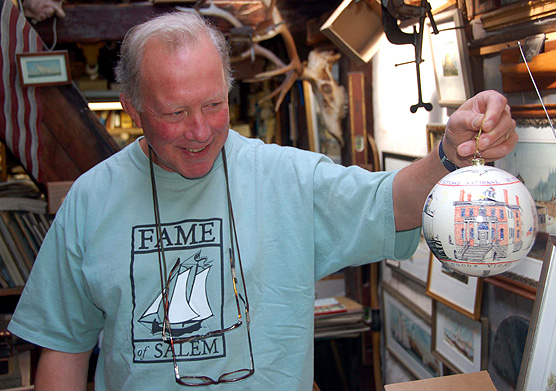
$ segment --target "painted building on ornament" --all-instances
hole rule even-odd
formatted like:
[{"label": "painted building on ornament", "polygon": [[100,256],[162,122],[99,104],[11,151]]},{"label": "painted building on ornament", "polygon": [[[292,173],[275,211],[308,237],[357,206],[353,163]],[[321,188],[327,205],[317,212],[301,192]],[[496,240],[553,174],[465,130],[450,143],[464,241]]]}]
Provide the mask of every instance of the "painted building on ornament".
[{"label": "painted building on ornament", "polygon": [[503,201],[496,200],[496,191],[495,187],[489,187],[478,200],[471,200],[471,194],[466,194],[465,190],[461,189],[459,200],[454,202],[454,227],[453,238],[449,238],[449,243],[455,245],[455,258],[464,261],[482,261],[486,258],[494,260],[508,256],[508,251],[519,251],[523,244],[523,236],[522,215],[518,196],[515,197],[515,205],[510,203],[507,189],[503,189],[504,194]]}]

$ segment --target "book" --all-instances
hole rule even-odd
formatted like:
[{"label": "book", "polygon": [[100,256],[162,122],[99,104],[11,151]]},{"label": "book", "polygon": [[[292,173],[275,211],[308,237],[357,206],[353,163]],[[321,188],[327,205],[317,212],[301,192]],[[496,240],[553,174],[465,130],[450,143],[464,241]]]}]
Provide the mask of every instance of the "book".
[{"label": "book", "polygon": [[26,266],[21,254],[19,252],[18,247],[16,243],[15,238],[9,230],[6,221],[7,217],[4,211],[0,211],[0,234],[2,237],[14,263],[24,280],[25,281],[29,278],[30,269]]},{"label": "book", "polygon": [[0,257],[5,268],[10,277],[13,282],[13,287],[19,287],[24,286],[25,280],[21,274],[9,249],[2,235],[0,235]]},{"label": "book", "polygon": [[26,226],[24,221],[23,220],[21,214],[23,212],[17,211],[15,211],[13,215],[14,219],[18,225],[26,240],[33,253],[34,257],[36,257],[38,253],[39,247],[41,245],[38,245],[33,237],[33,236]]},{"label": "book", "polygon": [[3,264],[3,262],[0,258],[0,288],[9,288],[15,286],[15,284],[14,283],[10,281],[10,278],[8,273]]},{"label": "book", "polygon": [[48,204],[34,183],[29,180],[12,180],[8,182],[0,182],[0,288],[12,288],[24,286],[32,268],[40,247],[52,220],[48,213]]},{"label": "book", "polygon": [[47,213],[47,201],[40,199],[29,198],[23,197],[6,197],[0,196],[0,210],[11,211],[15,211],[20,210],[42,215]]},{"label": "book", "polygon": [[334,297],[329,298],[315,299],[314,310],[315,316],[326,314],[330,314],[342,312],[346,312],[347,308]]},{"label": "book", "polygon": [[29,274],[30,270],[33,267],[35,256],[24,234],[21,230],[15,218],[15,213],[11,213],[6,211],[0,211],[0,217],[4,222],[6,226],[10,236],[11,236],[16,247],[17,254],[23,262],[24,266]]},{"label": "book", "polygon": [[354,337],[360,335],[360,334],[370,330],[370,326],[363,323],[359,323],[349,326],[342,325],[338,326],[328,327],[315,328],[314,334],[314,338],[318,338],[339,337],[337,336],[346,337]]},{"label": "book", "polygon": [[364,307],[359,303],[351,299],[344,296],[337,296],[331,298],[319,299],[315,300],[315,317],[319,319],[330,316],[338,316],[338,314],[346,313],[347,314],[360,314],[362,317],[364,313]]},{"label": "book", "polygon": [[355,301],[343,296],[334,297],[315,300],[314,338],[319,338],[339,336],[349,337],[358,335],[366,331],[370,330],[370,326],[365,322],[365,313],[363,305]]}]

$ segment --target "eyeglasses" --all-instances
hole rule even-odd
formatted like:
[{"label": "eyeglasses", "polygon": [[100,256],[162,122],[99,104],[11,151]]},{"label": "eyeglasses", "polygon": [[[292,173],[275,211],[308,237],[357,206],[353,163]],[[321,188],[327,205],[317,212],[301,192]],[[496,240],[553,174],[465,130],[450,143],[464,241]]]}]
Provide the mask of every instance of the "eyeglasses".
[{"label": "eyeglasses", "polygon": [[[170,345],[174,367],[175,379],[178,384],[186,386],[201,386],[239,381],[250,377],[254,372],[254,363],[250,329],[249,305],[237,235],[231,200],[226,156],[225,149],[222,149],[223,163],[226,182],[230,230],[230,245],[229,254],[231,275],[238,315],[237,321],[228,327],[203,334],[192,335],[185,337],[173,338],[169,315],[169,301],[170,283],[179,270],[180,260],[179,258],[168,274],[167,272],[162,236],[157,193],[152,158],[152,151],[149,146],[149,157],[154,210],[157,238],[159,245],[159,265],[164,316],[162,334],[162,340]],[[240,300],[243,306],[249,351],[249,358],[250,364],[249,368],[225,372],[216,379],[207,376],[189,375],[180,376],[175,349],[175,345],[194,340],[203,339],[213,336],[222,335],[241,326],[243,322],[243,317],[241,311]],[[245,297],[238,293],[237,287],[238,283],[235,258],[236,249],[243,290]]]}]

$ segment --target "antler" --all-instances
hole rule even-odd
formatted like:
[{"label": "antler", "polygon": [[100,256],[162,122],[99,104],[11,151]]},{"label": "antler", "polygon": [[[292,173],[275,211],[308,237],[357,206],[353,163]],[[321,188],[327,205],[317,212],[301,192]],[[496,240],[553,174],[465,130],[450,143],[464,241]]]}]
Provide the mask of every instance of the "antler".
[{"label": "antler", "polygon": [[[336,83],[331,74],[331,67],[341,56],[329,51],[323,52],[311,51],[306,67],[301,61],[298,54],[294,39],[276,7],[276,0],[259,0],[266,8],[266,17],[254,27],[246,26],[233,14],[215,5],[212,0],[198,0],[193,8],[175,7],[180,10],[197,12],[204,16],[209,16],[223,19],[233,26],[230,30],[231,35],[230,40],[235,49],[248,42],[247,50],[242,48],[239,54],[232,55],[231,60],[235,62],[258,56],[264,57],[274,65],[274,69],[258,73],[251,78],[242,81],[247,82],[262,82],[278,76],[284,76],[284,80],[277,88],[257,101],[260,104],[276,97],[274,112],[278,111],[286,95],[296,81],[301,78],[309,80],[317,93],[317,101],[321,108],[327,130],[343,147],[344,143],[342,135],[341,120],[345,117],[347,97],[344,88]],[[287,64],[269,50],[259,44],[267,40],[281,35],[290,60]],[[208,1],[208,7],[201,8]]]},{"label": "antler", "polygon": [[[255,47],[260,45],[256,44],[280,35],[284,41],[290,62],[286,64],[276,61],[272,61],[276,67],[276,69],[259,73],[250,79],[244,80],[246,82],[259,82],[280,75],[286,75],[280,86],[258,101],[260,103],[278,96],[274,108],[277,112],[287,93],[292,87],[295,82],[303,74],[303,66],[298,54],[295,42],[287,26],[284,22],[278,10],[275,6],[276,0],[261,0],[268,10],[266,19],[257,26],[258,28],[254,30],[254,34],[252,38]],[[272,23],[269,27],[270,20]]]}]

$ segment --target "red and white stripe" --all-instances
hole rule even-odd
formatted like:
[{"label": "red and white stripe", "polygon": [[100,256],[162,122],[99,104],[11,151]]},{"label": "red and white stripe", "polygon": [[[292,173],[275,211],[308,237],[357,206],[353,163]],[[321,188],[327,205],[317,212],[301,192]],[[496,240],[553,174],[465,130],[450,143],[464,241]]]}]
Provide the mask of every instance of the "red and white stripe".
[{"label": "red and white stripe", "polygon": [[43,42],[24,16],[13,4],[11,0],[2,0],[1,23],[1,47],[0,68],[2,72],[0,91],[0,137],[6,145],[19,160],[29,175],[40,182],[42,174],[40,157],[41,149],[40,125],[42,114],[38,93],[35,87],[23,88],[20,83],[16,61],[16,53],[22,53],[43,51]]}]

